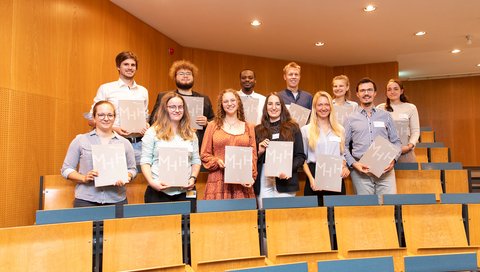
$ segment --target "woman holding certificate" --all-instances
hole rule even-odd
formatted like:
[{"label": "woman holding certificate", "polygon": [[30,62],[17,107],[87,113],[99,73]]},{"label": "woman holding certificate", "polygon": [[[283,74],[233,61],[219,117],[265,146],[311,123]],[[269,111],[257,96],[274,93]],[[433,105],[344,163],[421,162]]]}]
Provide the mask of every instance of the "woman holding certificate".
[{"label": "woman holding certificate", "polygon": [[[205,191],[205,199],[209,200],[216,199],[223,199],[254,198],[255,196],[252,186],[257,175],[256,164],[257,157],[256,152],[254,125],[246,122],[241,99],[235,90],[231,89],[226,89],[219,94],[217,101],[217,113],[214,120],[208,124],[204,137],[201,150],[201,159],[205,168],[209,171]],[[248,154],[244,153],[241,157],[229,152],[235,148],[239,148],[238,152],[249,152]],[[242,180],[234,180],[235,176],[242,176]],[[237,165],[241,165],[240,170]]]},{"label": "woman holding certificate", "polygon": [[[61,171],[63,177],[77,182],[75,193],[74,207],[80,207],[95,206],[115,204],[127,204],[125,183],[129,182],[137,173],[136,168],[135,157],[132,145],[128,140],[114,132],[113,127],[116,115],[114,105],[107,101],[99,101],[94,106],[92,111],[93,121],[95,125],[95,129],[87,133],[78,135],[71,143],[67,152]],[[94,182],[95,178],[104,172],[94,169],[93,150],[94,146],[118,145],[124,154],[126,161],[126,167],[123,169],[113,169],[116,171],[126,173],[125,180],[120,179],[111,181],[109,186],[100,186]],[[102,158],[108,159],[106,155]]]},{"label": "woman holding certificate", "polygon": [[[303,137],[304,150],[307,156],[307,159],[303,166],[304,171],[307,177],[307,180],[304,191],[304,195],[317,195],[319,206],[323,206],[323,195],[334,195],[345,194],[345,186],[341,179],[347,177],[350,172],[346,164],[344,156],[344,143],[345,139],[343,127],[338,122],[336,118],[331,96],[327,93],[323,91],[318,91],[313,98],[312,112],[315,112],[311,116],[310,123],[300,129]],[[331,171],[323,171],[327,173],[334,173],[333,178],[328,178],[327,175],[316,177],[316,172],[317,162],[322,163],[324,168],[333,167],[335,160],[339,161],[338,167],[331,168]],[[326,180],[337,180],[340,184],[321,184],[321,179]],[[326,160],[332,158],[332,164],[327,165],[323,164]],[[328,188],[338,188],[334,190]]]},{"label": "woman holding certificate", "polygon": [[[259,208],[263,207],[262,198],[283,197],[294,197],[299,189],[298,177],[297,173],[299,168],[303,165],[306,157],[304,151],[302,136],[298,124],[293,121],[288,111],[282,98],[276,93],[272,93],[266,97],[266,102],[263,108],[263,113],[261,123],[255,127],[255,131],[258,153],[257,167],[258,171],[257,179],[254,185],[255,192]],[[282,151],[281,146],[276,143],[290,142],[294,144],[286,145],[288,149]],[[266,161],[266,157],[273,157],[279,158],[274,162]],[[277,169],[277,173],[269,174],[268,167]],[[288,170],[281,169],[287,165]],[[292,154],[286,157],[282,154]]]},{"label": "woman holding certificate", "polygon": [[345,75],[340,75],[334,77],[332,81],[332,90],[334,98],[332,102],[335,108],[336,113],[337,117],[337,121],[342,125],[344,121],[348,116],[348,115],[354,111],[358,108],[358,104],[355,102],[347,99],[349,96],[349,78]]},{"label": "woman holding certificate", "polygon": [[399,157],[398,162],[416,162],[416,158],[413,150],[419,139],[420,133],[419,115],[416,107],[414,104],[408,103],[408,100],[404,92],[403,84],[398,80],[394,79],[390,79],[387,84],[386,91],[386,97],[387,95],[386,103],[382,103],[376,107],[388,111],[394,121],[397,128],[398,134],[402,142],[401,153],[403,154]]},{"label": "woman holding certificate", "polygon": [[199,155],[198,140],[194,130],[190,126],[190,119],[184,98],[180,95],[174,92],[168,92],[162,97],[156,119],[152,126],[147,130],[142,140],[141,169],[148,183],[144,198],[145,203],[158,202],[185,201],[195,199],[187,196],[187,192],[193,188],[200,169],[201,164]]}]

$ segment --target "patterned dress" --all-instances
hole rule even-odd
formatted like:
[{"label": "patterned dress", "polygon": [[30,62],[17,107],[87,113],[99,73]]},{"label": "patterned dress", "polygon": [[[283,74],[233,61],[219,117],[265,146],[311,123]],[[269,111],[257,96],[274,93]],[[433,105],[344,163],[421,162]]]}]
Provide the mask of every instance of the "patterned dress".
[{"label": "patterned dress", "polygon": [[257,153],[256,149],[254,128],[253,124],[245,123],[245,133],[238,135],[229,134],[222,129],[217,127],[215,122],[210,122],[207,127],[205,133],[201,150],[201,159],[204,167],[209,171],[205,191],[205,200],[222,199],[228,199],[251,198],[255,197],[253,187],[247,188],[240,184],[224,184],[224,169],[218,166],[218,159],[225,161],[225,146],[237,146],[252,147],[252,177],[255,181],[257,174]]}]

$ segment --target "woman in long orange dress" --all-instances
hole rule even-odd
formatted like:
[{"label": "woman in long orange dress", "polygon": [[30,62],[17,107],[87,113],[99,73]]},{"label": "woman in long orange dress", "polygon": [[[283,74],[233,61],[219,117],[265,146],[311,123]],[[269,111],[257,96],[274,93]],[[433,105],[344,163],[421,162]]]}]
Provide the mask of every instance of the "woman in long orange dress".
[{"label": "woman in long orange dress", "polygon": [[[209,123],[206,129],[201,150],[201,159],[204,167],[209,171],[205,191],[205,199],[209,200],[218,199],[223,199],[254,198],[255,196],[252,185],[257,175],[256,163],[257,159],[257,155],[255,140],[254,124],[246,123],[243,109],[243,105],[239,96],[235,90],[231,89],[227,89],[221,92],[217,100],[217,113],[214,120]],[[224,183],[225,153],[225,146],[237,146],[252,147],[252,179],[242,184],[228,184]]]}]

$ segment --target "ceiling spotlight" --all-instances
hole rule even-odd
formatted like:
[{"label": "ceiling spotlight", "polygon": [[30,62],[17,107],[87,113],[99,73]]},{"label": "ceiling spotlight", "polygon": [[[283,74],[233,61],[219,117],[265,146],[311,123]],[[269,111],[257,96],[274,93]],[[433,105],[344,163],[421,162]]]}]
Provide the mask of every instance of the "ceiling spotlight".
[{"label": "ceiling spotlight", "polygon": [[257,27],[261,25],[261,22],[259,20],[255,19],[256,20],[252,20],[250,24],[255,27]]},{"label": "ceiling spotlight", "polygon": [[319,42],[321,41],[317,42],[316,41],[315,46],[320,47],[325,45],[325,43],[323,42]]},{"label": "ceiling spotlight", "polygon": [[456,54],[461,52],[461,50],[459,49],[453,49],[451,52],[451,53]]},{"label": "ceiling spotlight", "polygon": [[424,31],[419,31],[414,34],[417,36],[423,36],[427,33]]},{"label": "ceiling spotlight", "polygon": [[372,5],[369,5],[365,7],[364,10],[366,12],[372,12],[376,10],[376,6]]},{"label": "ceiling spotlight", "polygon": [[465,38],[466,38],[466,43],[467,45],[471,45],[472,43],[472,37],[469,33]]},{"label": "ceiling spotlight", "polygon": [[475,66],[480,67],[480,63]]}]

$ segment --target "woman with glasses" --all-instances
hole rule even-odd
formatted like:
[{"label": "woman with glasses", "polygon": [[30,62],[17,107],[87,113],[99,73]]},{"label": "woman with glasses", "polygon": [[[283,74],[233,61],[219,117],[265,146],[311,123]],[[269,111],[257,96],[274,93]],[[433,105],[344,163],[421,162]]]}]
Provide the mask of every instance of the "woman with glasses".
[{"label": "woman with glasses", "polygon": [[[61,170],[62,176],[76,182],[74,207],[82,207],[115,204],[127,204],[125,184],[133,179],[137,173],[134,151],[130,142],[126,139],[118,134],[113,130],[113,126],[116,116],[113,104],[107,101],[99,101],[94,105],[92,113],[95,128],[90,132],[79,135],[72,141],[69,147]],[[116,180],[114,186],[95,187],[93,180],[100,174],[96,169],[93,169],[92,145],[107,145],[110,144],[123,144],[125,149],[125,154],[128,171],[128,180]]]},{"label": "woman with glasses", "polygon": [[[205,199],[209,200],[214,199],[254,198],[255,196],[252,186],[257,175],[256,164],[257,159],[256,150],[254,125],[246,122],[241,99],[235,90],[231,89],[227,89],[220,93],[217,100],[217,113],[214,120],[208,124],[205,134],[201,150],[201,157],[204,167],[209,171],[205,191]],[[250,180],[245,180],[243,184],[232,184],[224,182],[225,156],[225,146],[235,146],[252,147],[252,174]]]},{"label": "woman with glasses", "polygon": [[[406,133],[406,137],[402,141],[402,145],[401,149],[402,155],[399,157],[398,162],[416,162],[416,158],[413,150],[419,139],[420,133],[419,115],[416,106],[410,103],[409,102],[405,94],[402,82],[396,79],[390,79],[387,84],[386,89],[386,102],[379,105],[376,107],[388,111],[396,124],[398,133],[402,140],[402,135]],[[398,131],[399,129],[404,130],[405,128],[406,132]]]},{"label": "woman with glasses", "polygon": [[[288,111],[282,98],[276,93],[272,93],[266,97],[266,102],[263,108],[263,113],[260,124],[255,127],[255,131],[258,153],[257,167],[258,171],[257,179],[254,185],[255,192],[259,208],[263,207],[263,198],[282,197],[294,197],[299,188],[297,169],[301,168],[305,160],[305,155],[303,145],[302,136],[298,124],[293,121]],[[282,173],[277,177],[265,176],[264,171],[264,167],[267,150],[271,141],[286,141],[293,142],[293,148],[292,173]]]},{"label": "woman with glasses", "polygon": [[[174,92],[168,92],[162,97],[156,119],[152,126],[146,132],[142,140],[141,168],[148,185],[144,197],[145,203],[158,202],[183,201],[191,200],[193,203],[193,198],[187,198],[187,191],[192,190],[200,170],[201,163],[199,155],[198,139],[194,131],[190,126],[190,119],[184,98],[180,95]],[[166,169],[159,169],[159,159],[166,156],[160,152],[166,152],[164,148],[169,148],[172,147],[185,148],[188,152],[188,172],[183,176],[190,176],[185,182],[187,186],[171,186],[167,180],[162,180],[161,171]]]},{"label": "woman with glasses", "polygon": [[319,91],[314,95],[310,123],[302,127],[301,131],[303,139],[304,149],[307,159],[303,166],[307,179],[304,190],[304,195],[316,195],[317,197],[319,206],[323,206],[323,195],[345,195],[345,185],[342,181],[341,191],[337,192],[322,190],[315,185],[315,176],[317,157],[319,155],[329,155],[343,157],[342,169],[340,175],[342,178],[346,178],[350,173],[344,158],[344,145],[345,141],[344,128],[338,122],[334,115],[335,111],[333,107],[332,97],[327,93],[323,91]]}]

